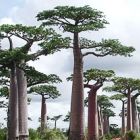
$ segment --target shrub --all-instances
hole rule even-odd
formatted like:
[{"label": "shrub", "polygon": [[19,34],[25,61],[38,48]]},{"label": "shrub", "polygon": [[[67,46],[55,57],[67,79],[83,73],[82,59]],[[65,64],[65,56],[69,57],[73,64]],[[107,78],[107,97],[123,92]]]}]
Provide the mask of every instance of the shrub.
[{"label": "shrub", "polygon": [[135,140],[136,136],[137,138],[137,133],[133,131],[129,131],[127,132],[126,133],[126,137],[130,140]]}]

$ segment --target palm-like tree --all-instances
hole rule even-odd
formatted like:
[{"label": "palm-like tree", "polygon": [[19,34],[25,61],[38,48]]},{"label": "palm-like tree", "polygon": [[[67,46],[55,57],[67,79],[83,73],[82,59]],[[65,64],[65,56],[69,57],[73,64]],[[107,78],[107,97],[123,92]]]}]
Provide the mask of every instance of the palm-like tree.
[{"label": "palm-like tree", "polygon": [[112,96],[111,95],[110,99],[115,100],[121,101],[122,103],[122,114],[121,112],[122,116],[121,114],[122,120],[122,136],[124,136],[124,135],[126,131],[125,127],[126,129],[125,120],[125,116],[126,112],[125,114],[125,108],[126,96],[122,94],[116,94]]},{"label": "palm-like tree", "polygon": [[60,97],[60,95],[56,87],[48,85],[38,85],[40,86],[35,86],[30,88],[29,93],[36,93],[41,96],[42,100],[41,105],[42,103],[41,108],[41,132],[43,135],[46,124],[47,113],[46,111],[47,109],[46,104],[46,100],[49,99],[54,99],[58,97],[59,95]]},{"label": "palm-like tree", "polygon": [[50,119],[53,120],[55,122],[54,129],[58,128],[57,127],[57,122],[62,116],[63,115],[59,115],[55,116],[52,116],[54,117]]}]

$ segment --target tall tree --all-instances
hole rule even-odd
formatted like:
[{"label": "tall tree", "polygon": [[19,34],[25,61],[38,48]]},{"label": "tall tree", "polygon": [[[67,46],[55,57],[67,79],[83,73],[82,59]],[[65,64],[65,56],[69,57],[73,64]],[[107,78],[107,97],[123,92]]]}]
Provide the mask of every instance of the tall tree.
[{"label": "tall tree", "polygon": [[[109,117],[110,117],[115,114],[112,112],[112,108],[114,108],[114,106],[111,102],[108,96],[104,95],[98,95],[97,100],[98,105],[100,108],[101,120],[103,121],[101,121],[103,128],[102,127],[103,134],[105,134],[109,132]],[[110,110],[110,114],[109,112]]]},{"label": "tall tree", "polygon": [[[12,135],[14,135],[18,129],[15,127],[18,126],[15,121],[19,120],[19,138],[20,140],[24,140],[28,139],[27,116],[27,84],[26,77],[24,71],[19,67],[22,67],[22,65],[25,65],[27,61],[31,60],[35,60],[37,58],[41,55],[46,55],[52,53],[59,50],[58,48],[64,46],[68,45],[68,38],[64,39],[59,35],[55,33],[52,29],[43,29],[43,27],[37,27],[33,26],[29,27],[21,25],[22,24],[19,24],[15,25],[1,25],[0,28],[0,36],[2,39],[7,38],[9,42],[10,45],[9,50],[1,50],[0,53],[0,65],[3,67],[7,67],[11,69],[11,90],[9,101],[10,107],[9,105],[10,115],[10,119],[11,127],[13,126],[13,130],[12,127],[10,131],[10,132],[15,131],[13,134],[12,132],[10,137],[9,135],[10,138],[14,137]],[[16,37],[24,41],[25,43],[20,45],[22,46],[20,47],[14,48],[13,46],[12,37]],[[33,43],[36,43],[34,42],[39,43],[41,49],[34,53],[29,54],[30,49],[34,46]],[[11,113],[16,113],[12,115],[11,114]],[[16,111],[18,108],[18,112]],[[18,117],[16,117],[17,115],[18,113]]]},{"label": "tall tree", "polygon": [[29,93],[36,93],[41,96],[42,100],[41,111],[41,132],[43,135],[46,126],[47,110],[46,104],[46,100],[49,99],[54,99],[58,97],[59,95],[60,97],[60,95],[56,87],[49,85],[38,85],[40,86],[35,86],[30,88]]},{"label": "tall tree", "polygon": [[114,85],[110,87],[106,87],[106,89],[105,87],[106,91],[113,91],[124,94],[126,97],[127,95],[127,131],[134,129],[132,127],[132,105],[131,98],[131,94],[135,92],[139,89],[140,81],[139,79],[128,78],[120,77],[115,77],[113,81]]},{"label": "tall tree", "polygon": [[114,72],[111,70],[103,70],[95,69],[91,69],[84,72],[84,79],[85,83],[84,86],[85,88],[89,88],[90,89],[88,96],[88,140],[97,140],[99,139],[98,128],[98,117],[97,100],[97,91],[102,87],[104,82],[109,80],[110,79],[114,76]]},{"label": "tall tree", "polygon": [[132,126],[134,131],[138,133],[139,133],[139,125],[138,116],[138,112],[137,105],[138,107],[137,103],[139,103],[137,100],[137,98],[140,94],[139,92],[137,93],[131,97],[132,109]]},{"label": "tall tree", "polygon": [[[102,42],[98,43],[94,41],[89,40],[82,38],[84,39],[79,40],[79,33],[85,31],[94,30],[92,31],[97,31],[102,28],[104,28],[104,25],[108,23],[107,22],[104,18],[104,16],[102,12],[92,8],[88,6],[81,7],[67,6],[57,6],[52,10],[48,10],[41,12],[37,15],[37,19],[43,21],[43,25],[46,26],[56,25],[62,28],[64,32],[69,32],[73,34],[73,46],[68,48],[73,48],[74,64],[73,73],[74,75],[72,87],[71,109],[70,126],[70,137],[69,135],[70,140],[83,140],[84,138],[84,122],[83,124],[84,117],[83,113],[84,107],[84,97],[83,88],[84,90],[83,81],[83,57],[84,57],[91,54],[91,55],[98,56],[102,57],[108,55],[118,55],[130,56],[130,53],[134,51],[134,48],[130,47],[123,46],[118,40],[102,40]],[[84,49],[95,49],[92,51],[90,51],[82,53],[83,48]]]},{"label": "tall tree", "polygon": [[117,94],[113,95],[109,98],[113,100],[118,100],[122,102],[122,116],[121,114],[122,120],[122,138],[123,140],[123,135],[124,137],[126,131],[125,128],[126,128],[125,121],[125,108],[126,96],[122,94]]}]

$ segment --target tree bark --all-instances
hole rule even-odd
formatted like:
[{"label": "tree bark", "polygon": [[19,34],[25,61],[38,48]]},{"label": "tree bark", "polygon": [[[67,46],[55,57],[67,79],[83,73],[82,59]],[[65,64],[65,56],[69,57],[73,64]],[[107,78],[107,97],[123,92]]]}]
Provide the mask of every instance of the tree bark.
[{"label": "tree bark", "polygon": [[18,89],[18,104],[19,110],[18,108],[19,118],[19,140],[28,140],[28,124],[27,126],[28,120],[27,104],[27,82],[26,77],[24,71],[18,68],[17,69],[17,73]]},{"label": "tree bark", "polygon": [[10,88],[9,103],[9,115],[8,120],[9,118],[8,131],[8,140],[14,140],[18,139],[18,94],[17,81],[16,72],[16,68],[15,63],[13,63],[10,74]]},{"label": "tree bark", "polygon": [[109,126],[109,117],[105,115],[103,116],[104,120],[103,118],[104,122],[103,123],[104,134],[109,134],[110,129]]},{"label": "tree bark", "polygon": [[127,106],[127,131],[131,131],[132,129],[132,114],[131,101],[131,93],[129,88],[128,90],[127,99],[128,97]]},{"label": "tree bark", "polygon": [[84,95],[83,88],[84,90],[83,81],[83,60],[81,51],[79,45],[78,33],[74,33],[74,50],[73,48],[74,62],[73,79],[72,90],[71,105],[71,109],[70,126],[70,132],[69,139],[72,140],[83,140],[84,138],[84,105]]},{"label": "tree bark", "polygon": [[125,101],[122,101],[122,139],[124,136],[126,131],[125,126]]},{"label": "tree bark", "polygon": [[97,106],[98,108],[98,117],[99,131],[99,136],[102,137],[103,135],[103,120],[101,111],[99,106]]},{"label": "tree bark", "polygon": [[41,113],[41,134],[43,134],[45,129],[46,123],[46,100],[44,96],[42,94],[42,100]]},{"label": "tree bark", "polygon": [[136,98],[134,97],[131,98],[132,110],[132,122],[133,130],[138,133],[139,132],[139,128],[138,117],[137,107],[136,102]]},{"label": "tree bark", "polygon": [[98,140],[98,118],[97,103],[97,94],[95,91],[94,93],[90,92],[88,98],[88,140]]}]

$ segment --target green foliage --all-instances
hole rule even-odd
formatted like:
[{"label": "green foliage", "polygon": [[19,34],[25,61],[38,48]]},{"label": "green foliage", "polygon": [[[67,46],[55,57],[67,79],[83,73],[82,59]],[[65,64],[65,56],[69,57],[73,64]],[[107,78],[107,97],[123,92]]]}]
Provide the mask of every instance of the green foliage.
[{"label": "green foliage", "polygon": [[84,81],[87,82],[92,81],[90,80],[101,81],[102,82],[107,81],[115,75],[114,71],[110,70],[106,70],[94,69],[89,69],[91,70],[86,70],[88,71],[84,72]]},{"label": "green foliage", "polygon": [[129,131],[127,132],[126,133],[126,137],[130,140],[135,140],[136,136],[137,138],[137,133],[133,131]]},{"label": "green foliage", "polygon": [[140,79],[128,78],[120,77],[116,77],[112,80],[114,84],[114,85],[109,87],[105,87],[104,90],[108,92],[112,92],[112,91],[120,93],[127,94],[127,93],[129,89],[131,93],[132,92],[136,90],[139,90],[140,88],[139,84],[140,86]]},{"label": "green foliage", "polygon": [[40,20],[44,20],[43,25],[57,25],[63,28],[64,31],[72,32],[72,33],[76,32],[80,32],[90,30],[97,30],[101,28],[104,28],[104,24],[105,24],[109,23],[103,18],[105,17],[102,12],[92,8],[88,6],[79,7],[71,6],[58,6],[53,9],[55,10],[49,10],[41,12],[37,15],[37,19]]},{"label": "green foliage", "polygon": [[4,129],[0,129],[0,140],[6,140],[6,130]]},{"label": "green foliage", "polygon": [[127,97],[123,94],[116,94],[114,95],[113,95],[109,98],[112,100],[123,100]]},{"label": "green foliage", "polygon": [[108,96],[104,95],[98,95],[97,99],[98,105],[101,106],[99,107],[104,109],[105,108],[115,107],[114,106],[110,101]]},{"label": "green foliage", "polygon": [[134,140],[140,140],[140,135],[138,134]]},{"label": "green foliage", "polygon": [[31,87],[29,91],[29,93],[37,93],[38,94],[48,96],[44,98],[48,98],[46,99],[50,98],[54,99],[61,95],[60,93],[59,95],[59,92],[56,87],[49,85],[40,85],[32,87]]},{"label": "green foliage", "polygon": [[0,97],[8,97],[9,95],[9,88],[6,86],[4,86],[0,88]]},{"label": "green foliage", "polygon": [[70,120],[70,112],[68,112],[67,115],[66,115],[64,120],[62,121],[66,122],[69,122]]},{"label": "green foliage", "polygon": [[27,77],[27,86],[30,87],[34,85],[48,83],[46,84],[59,83],[63,81],[59,78],[60,77],[54,74],[47,75],[36,70],[34,70],[36,69],[30,66],[26,66],[28,65],[24,66],[23,67],[22,69],[24,70]]},{"label": "green foliage", "polygon": [[39,136],[39,132],[33,129],[29,129],[29,140],[40,140]]},{"label": "green foliage", "polygon": [[[24,26],[20,24],[12,25],[4,24],[0,26],[0,38],[5,39],[3,38],[7,38],[10,44],[9,49],[7,50],[1,50],[0,53],[0,64],[4,67],[10,67],[11,63],[14,61],[18,63],[19,62],[22,60],[25,60],[26,62],[30,60],[34,60],[40,56],[40,55],[44,55],[51,54],[57,51],[62,47],[62,48],[66,48],[69,44],[70,43],[70,39],[66,37],[67,38],[62,38],[61,35],[57,34],[53,29],[46,29],[42,27],[28,26]],[[25,44],[17,48],[13,47],[13,42],[11,37],[16,37],[25,41]],[[36,53],[30,54],[28,54],[28,53],[34,42],[40,43],[37,45],[40,45],[40,51],[39,49]]]},{"label": "green foliage", "polygon": [[[85,38],[81,38],[80,41],[80,45],[82,49],[88,49],[88,48],[92,49],[90,48],[95,49],[91,51],[93,52],[97,52],[95,53],[89,53],[96,56],[100,56],[100,57],[108,55],[116,56],[117,55],[124,56],[128,56],[128,57],[132,56],[131,53],[136,50],[132,47],[129,47],[121,44],[121,42],[117,39],[102,39],[101,42],[97,43],[99,42],[92,41]],[[86,56],[86,53],[85,54]]]},{"label": "green foliage", "polygon": [[40,135],[39,132],[33,129],[29,129],[29,140],[66,140],[66,138],[62,132],[58,129],[54,130],[55,129],[46,129],[43,135]]},{"label": "green foliage", "polygon": [[110,124],[110,132],[113,138],[116,137],[120,137],[121,135],[121,129],[117,127],[119,126],[116,124]]}]

